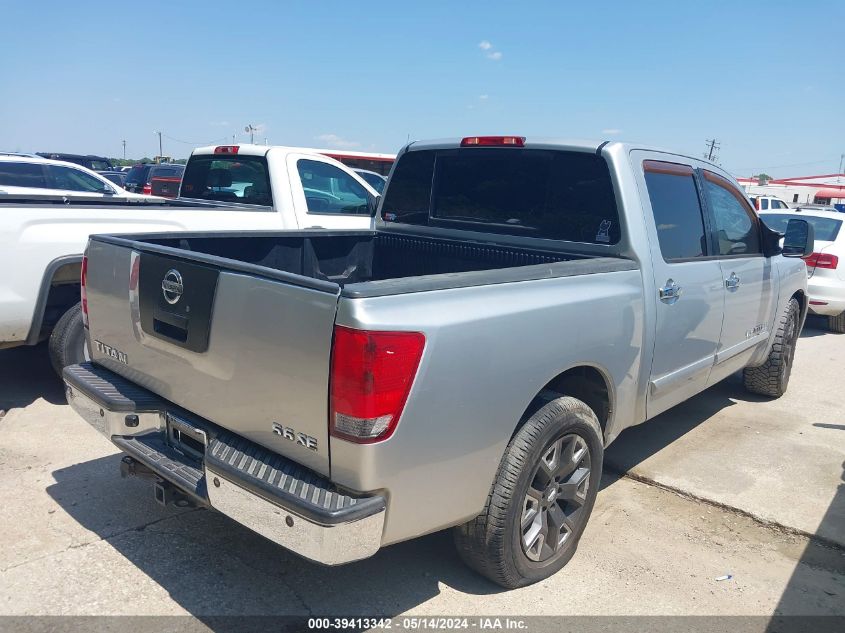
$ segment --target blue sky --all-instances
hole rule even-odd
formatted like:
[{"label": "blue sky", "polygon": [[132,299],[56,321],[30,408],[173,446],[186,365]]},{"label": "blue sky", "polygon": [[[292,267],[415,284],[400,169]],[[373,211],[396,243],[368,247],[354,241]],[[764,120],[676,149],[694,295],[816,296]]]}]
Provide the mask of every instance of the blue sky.
[{"label": "blue sky", "polygon": [[836,172],[845,146],[845,3],[840,0],[792,2],[478,2],[258,2],[248,1],[41,2],[0,0],[0,150],[65,151],[121,156],[123,138],[130,158],[157,154],[156,130],[163,130],[165,154],[184,158],[194,144],[245,139],[244,125],[260,125],[258,140],[281,144],[393,152],[410,139],[490,133],[553,137],[619,139],[658,145],[700,155],[708,138],[719,139],[721,164],[739,176],[763,170],[775,176]]}]

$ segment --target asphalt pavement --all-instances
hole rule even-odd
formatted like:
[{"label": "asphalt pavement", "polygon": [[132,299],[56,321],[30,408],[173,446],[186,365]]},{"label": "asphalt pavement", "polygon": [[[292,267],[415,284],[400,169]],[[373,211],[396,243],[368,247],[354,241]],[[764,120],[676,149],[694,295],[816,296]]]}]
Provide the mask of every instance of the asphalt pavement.
[{"label": "asphalt pavement", "polygon": [[565,569],[548,580],[520,590],[505,591],[467,570],[455,556],[448,531],[386,548],[371,559],[338,568],[321,567],[298,558],[214,511],[159,507],[147,482],[120,478],[118,451],[70,410],[43,347],[0,351],[0,438],[0,615],[194,615],[207,624],[216,615],[482,615],[732,615],[845,614],[845,424],[841,378],[845,336],[826,333],[811,322],[800,340],[789,393],[775,402],[747,395],[736,376],[647,423],[624,432],[608,451],[606,475],[591,519],[575,557]]}]

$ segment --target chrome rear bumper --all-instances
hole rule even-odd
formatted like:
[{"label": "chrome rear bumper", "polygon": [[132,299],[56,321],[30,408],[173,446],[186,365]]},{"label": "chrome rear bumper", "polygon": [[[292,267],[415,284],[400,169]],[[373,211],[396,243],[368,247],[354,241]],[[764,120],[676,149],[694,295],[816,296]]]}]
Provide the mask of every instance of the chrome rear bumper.
[{"label": "chrome rear bumper", "polygon": [[[76,412],[127,454],[199,504],[208,505],[274,542],[304,557],[326,565],[336,565],[366,558],[376,553],[381,544],[386,505],[383,496],[351,494],[338,490],[329,480],[301,466],[178,408],[108,370],[90,362],[65,368],[64,376],[68,402]],[[176,419],[182,428],[194,429],[190,436],[207,438],[204,448],[195,444],[180,446],[167,431]]]}]

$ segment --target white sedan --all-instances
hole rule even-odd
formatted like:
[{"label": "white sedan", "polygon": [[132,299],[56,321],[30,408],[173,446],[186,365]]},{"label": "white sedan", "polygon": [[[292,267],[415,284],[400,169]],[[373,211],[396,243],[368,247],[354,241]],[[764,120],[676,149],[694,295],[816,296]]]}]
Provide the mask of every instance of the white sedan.
[{"label": "white sedan", "polygon": [[789,211],[760,213],[760,217],[770,228],[783,233],[789,219],[798,218],[803,219],[813,226],[815,239],[814,252],[805,259],[808,277],[809,312],[828,317],[829,327],[834,332],[845,333],[845,233],[842,229],[845,214],[827,211]]},{"label": "white sedan", "polygon": [[147,203],[151,202],[151,197],[129,192],[95,172],[79,165],[66,162],[37,157],[18,155],[0,155],[0,195],[56,195],[72,198],[96,199],[100,198],[111,199],[115,198],[137,200]]}]

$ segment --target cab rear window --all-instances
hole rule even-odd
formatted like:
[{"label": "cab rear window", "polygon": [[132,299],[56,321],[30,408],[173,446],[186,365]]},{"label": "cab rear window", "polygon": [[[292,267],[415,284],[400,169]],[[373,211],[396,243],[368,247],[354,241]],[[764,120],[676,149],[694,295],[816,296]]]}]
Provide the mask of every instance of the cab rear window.
[{"label": "cab rear window", "polygon": [[382,206],[382,216],[385,221],[419,225],[447,227],[594,244],[614,244],[620,241],[621,231],[617,206],[607,163],[594,153],[525,149],[474,148],[457,150],[423,150],[410,152],[401,157],[395,169]]},{"label": "cab rear window", "polygon": [[266,158],[262,156],[222,155],[197,155],[190,158],[184,171],[180,193],[181,197],[209,200],[236,202],[267,206],[273,204]]}]

